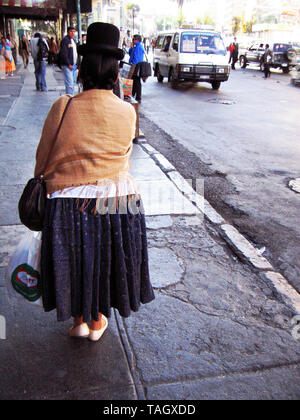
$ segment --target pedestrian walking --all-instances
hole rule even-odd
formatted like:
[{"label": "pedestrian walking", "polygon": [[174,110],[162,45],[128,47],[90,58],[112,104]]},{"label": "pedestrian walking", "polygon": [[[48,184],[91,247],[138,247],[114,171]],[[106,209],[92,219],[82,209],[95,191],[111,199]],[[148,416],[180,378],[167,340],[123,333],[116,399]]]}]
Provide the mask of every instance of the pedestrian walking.
[{"label": "pedestrian walking", "polygon": [[47,91],[46,74],[46,68],[48,59],[49,49],[47,41],[44,39],[40,33],[36,33],[31,41],[30,47],[32,56],[34,61],[35,72],[36,84],[36,91]]},{"label": "pedestrian walking", "polygon": [[19,46],[19,53],[23,60],[24,68],[26,69],[28,65],[29,61],[30,50],[29,47],[29,42],[26,38],[24,34],[23,33]]},{"label": "pedestrian walking", "polygon": [[8,33],[7,38],[11,45],[10,44],[11,48],[13,57],[15,65],[17,65],[17,44],[15,39],[9,34]]},{"label": "pedestrian walking", "polygon": [[129,58],[129,63],[135,66],[135,70],[134,70],[132,78],[133,78],[133,87],[132,96],[136,98],[136,99],[140,104],[141,100],[142,92],[141,78],[138,73],[138,63],[143,62],[144,58],[144,50],[142,42],[142,39],[140,35],[134,35],[132,45],[129,51],[130,59]]},{"label": "pedestrian walking", "polygon": [[149,54],[150,45],[150,41],[148,37],[146,39],[146,45],[145,43],[147,54]]},{"label": "pedestrian walking", "polygon": [[236,38],[234,38],[234,42],[232,44],[233,47],[231,55],[232,59],[231,60],[231,66],[234,71],[235,69],[235,65],[238,61],[239,53],[239,46]]},{"label": "pedestrian walking", "polygon": [[130,48],[132,43],[132,39],[130,30],[127,30],[126,35],[126,44],[127,50],[128,52]]},{"label": "pedestrian walking", "polygon": [[6,39],[3,37],[1,38],[0,49],[0,57],[2,58],[0,62],[0,73],[5,73],[6,76],[13,76],[13,73],[16,69],[14,61],[12,54],[12,51],[10,46]]},{"label": "pedestrian walking", "polygon": [[153,53],[154,53],[156,42],[155,38],[153,38],[152,41],[152,49]]},{"label": "pedestrian walking", "polygon": [[234,44],[232,43],[230,43],[228,50],[230,55],[228,63],[229,65],[232,61],[232,55],[234,48]]},{"label": "pedestrian walking", "polygon": [[127,54],[127,50],[126,41],[125,35],[122,39],[122,41],[121,45],[122,49],[124,52],[124,54]]},{"label": "pedestrian walking", "polygon": [[58,52],[56,43],[53,36],[50,40],[49,43],[49,52],[48,61],[49,65],[51,65],[55,63],[55,58]]},{"label": "pedestrian walking", "polygon": [[271,72],[270,69],[272,62],[273,58],[273,54],[270,48],[269,49],[269,44],[266,44],[265,47],[265,51],[263,55],[262,56],[263,69],[264,73],[264,78],[267,78],[271,76]]},{"label": "pedestrian walking", "polygon": [[77,67],[77,58],[78,60],[77,49],[75,39],[76,31],[74,27],[68,27],[67,34],[63,39],[61,43],[60,50],[61,61],[62,69],[64,77],[64,81],[66,90],[66,94],[74,95],[75,88],[76,82],[76,78],[75,74]]},{"label": "pedestrian walking", "polygon": [[[90,25],[87,32],[87,43],[78,47],[78,53],[83,56],[80,71],[83,91],[74,97],[65,94],[55,101],[45,122],[36,155],[35,176],[44,175],[48,196],[42,233],[41,268],[43,305],[46,312],[56,309],[58,321],[65,321],[73,317],[75,322],[68,334],[73,337],[88,337],[93,341],[98,341],[107,327],[112,308],[116,308],[122,317],[128,317],[132,311],[137,311],[142,303],[148,303],[155,298],[149,277],[145,218],[140,197],[133,178],[128,172],[129,162],[135,130],[136,115],[133,107],[113,94],[112,89],[118,78],[118,61],[124,57],[124,52],[119,47],[119,29],[113,25],[98,22]],[[43,167],[51,149],[50,158],[46,170]]]}]

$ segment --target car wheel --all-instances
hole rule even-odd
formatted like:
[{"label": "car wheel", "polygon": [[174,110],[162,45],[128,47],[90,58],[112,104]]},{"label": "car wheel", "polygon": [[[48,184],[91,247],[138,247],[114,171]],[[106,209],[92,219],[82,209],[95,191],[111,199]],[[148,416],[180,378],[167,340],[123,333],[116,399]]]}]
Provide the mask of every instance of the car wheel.
[{"label": "car wheel", "polygon": [[247,62],[245,56],[241,56],[240,59],[240,67],[242,68],[246,68],[247,64]]},{"label": "car wheel", "polygon": [[211,83],[212,85],[213,90],[218,90],[220,88],[221,82],[219,81],[214,81]]},{"label": "car wheel", "polygon": [[288,74],[290,70],[289,67],[283,67],[282,70],[284,74]]},{"label": "car wheel", "polygon": [[173,69],[170,69],[169,76],[168,80],[171,85],[172,88],[175,89],[178,87],[178,83],[179,83],[175,76],[174,71]]},{"label": "car wheel", "polygon": [[158,64],[156,67],[156,76],[159,83],[162,83],[164,78],[160,73]]}]

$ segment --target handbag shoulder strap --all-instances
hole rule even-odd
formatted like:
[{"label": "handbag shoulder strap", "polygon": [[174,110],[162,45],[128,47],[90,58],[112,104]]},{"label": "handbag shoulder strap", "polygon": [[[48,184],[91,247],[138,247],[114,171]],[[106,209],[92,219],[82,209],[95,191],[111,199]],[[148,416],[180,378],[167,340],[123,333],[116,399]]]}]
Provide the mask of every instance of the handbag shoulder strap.
[{"label": "handbag shoulder strap", "polygon": [[50,158],[52,152],[54,148],[56,142],[64,119],[68,108],[73,98],[72,96],[68,101],[65,107],[60,123],[55,134],[55,136],[52,142],[52,144],[45,163],[44,168],[41,175],[40,174],[40,178],[42,178],[44,177],[44,173],[47,168]]}]

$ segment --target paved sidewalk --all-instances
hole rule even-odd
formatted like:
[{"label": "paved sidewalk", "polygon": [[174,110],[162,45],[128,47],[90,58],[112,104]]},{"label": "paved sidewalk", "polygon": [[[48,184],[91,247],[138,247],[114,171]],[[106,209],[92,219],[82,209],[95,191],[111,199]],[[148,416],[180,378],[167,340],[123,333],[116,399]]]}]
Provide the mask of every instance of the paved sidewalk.
[{"label": "paved sidewalk", "polygon": [[47,69],[48,93],[35,92],[33,69],[31,64],[28,71],[22,70],[5,86],[6,81],[0,80],[0,93],[10,95],[10,102],[6,104],[8,115],[1,111],[0,132],[0,193],[1,203],[0,224],[0,314],[6,317],[6,340],[0,340],[0,399],[98,399],[102,400],[171,399],[300,399],[300,342],[293,339],[291,319],[296,314],[290,305],[280,300],[264,280],[264,269],[256,269],[241,262],[221,237],[215,225],[204,218],[201,211],[191,203],[189,194],[183,195],[172,181],[159,167],[168,165],[163,158],[145,144],[135,145],[131,161],[132,172],[141,188],[147,217],[151,277],[157,299],[124,321],[116,312],[110,321],[109,328],[99,343],[72,340],[66,335],[71,322],[57,323],[55,312],[45,314],[42,309],[22,302],[8,299],[4,282],[4,274],[8,259],[25,229],[18,220],[17,203],[24,185],[33,172],[35,152],[44,119],[52,103],[63,91],[51,69]]}]

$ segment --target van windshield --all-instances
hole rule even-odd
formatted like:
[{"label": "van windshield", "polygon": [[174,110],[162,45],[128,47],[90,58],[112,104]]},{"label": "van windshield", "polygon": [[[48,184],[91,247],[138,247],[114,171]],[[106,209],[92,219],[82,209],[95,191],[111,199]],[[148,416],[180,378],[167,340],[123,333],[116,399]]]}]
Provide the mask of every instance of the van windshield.
[{"label": "van windshield", "polygon": [[187,33],[182,33],[181,36],[181,48],[180,46],[181,53],[214,54],[222,55],[226,55],[226,51],[224,43],[220,35],[216,34],[208,33],[201,33],[197,32],[193,33],[189,32]]}]

